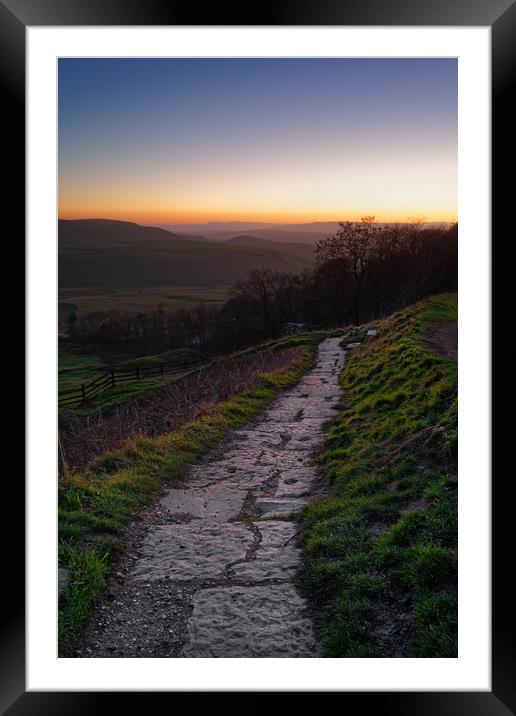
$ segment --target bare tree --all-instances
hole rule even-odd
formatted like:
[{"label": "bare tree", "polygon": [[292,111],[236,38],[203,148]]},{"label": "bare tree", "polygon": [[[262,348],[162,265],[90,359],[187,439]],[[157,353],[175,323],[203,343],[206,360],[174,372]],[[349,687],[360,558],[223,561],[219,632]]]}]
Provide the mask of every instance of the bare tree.
[{"label": "bare tree", "polygon": [[248,311],[259,319],[264,337],[274,337],[280,335],[283,325],[293,317],[300,278],[285,272],[276,272],[269,269],[257,269],[250,272],[246,278],[235,285],[233,295],[238,298]]},{"label": "bare tree", "polygon": [[363,216],[360,223],[350,222],[340,223],[337,233],[333,236],[316,243],[316,268],[335,262],[341,265],[343,269],[342,273],[349,276],[349,296],[348,300],[353,322],[359,324],[361,316],[361,309],[364,286],[377,242],[382,230],[376,223],[373,216]]}]

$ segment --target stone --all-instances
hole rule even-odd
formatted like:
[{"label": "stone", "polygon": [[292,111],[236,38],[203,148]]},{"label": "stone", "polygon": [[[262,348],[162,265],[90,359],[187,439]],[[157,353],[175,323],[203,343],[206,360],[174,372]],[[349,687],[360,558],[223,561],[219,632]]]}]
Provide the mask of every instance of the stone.
[{"label": "stone", "polygon": [[273,497],[275,498],[260,498],[255,501],[255,509],[259,515],[270,518],[280,516],[288,516],[293,514],[298,511],[306,504],[306,500],[281,498]]},{"label": "stone", "polygon": [[247,552],[254,540],[253,534],[245,524],[233,523],[222,523],[217,521],[197,520],[187,524],[158,525],[149,531],[142,546],[142,557],[137,564],[132,574],[137,580],[150,581],[166,578],[176,581],[183,581],[221,577],[228,565],[240,559],[244,559]]},{"label": "stone", "polygon": [[275,498],[298,497],[306,494],[310,489],[314,481],[314,468],[305,466],[301,466],[297,468],[285,470],[280,473],[277,487],[275,493]]},{"label": "stone", "polygon": [[58,570],[58,589],[59,591],[66,588],[70,584],[71,580],[71,571],[65,568],[60,567]]},{"label": "stone", "polygon": [[237,586],[206,589],[197,592],[193,601],[193,613],[188,625],[189,642],[183,651],[183,657],[220,658],[242,657],[253,658],[278,658],[315,657],[319,655],[310,620],[306,614],[306,604],[291,584],[247,587]]},{"label": "stone", "polygon": [[217,484],[208,488],[184,490],[169,490],[161,503],[171,515],[189,515],[195,518],[210,519],[228,521],[238,515],[242,508],[247,492],[233,489],[224,485]]},{"label": "stone", "polygon": [[295,542],[297,531],[295,523],[284,521],[269,521],[265,522],[253,523],[260,534],[260,541],[252,559],[240,562],[234,565],[231,570],[239,582],[244,581],[248,583],[257,583],[273,579],[278,580],[294,579],[300,563],[300,552]]}]

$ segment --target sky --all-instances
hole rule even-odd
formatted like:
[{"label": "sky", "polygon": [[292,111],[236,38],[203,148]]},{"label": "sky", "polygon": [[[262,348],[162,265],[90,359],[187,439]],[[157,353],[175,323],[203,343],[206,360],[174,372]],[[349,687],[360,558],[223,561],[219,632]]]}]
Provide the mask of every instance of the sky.
[{"label": "sky", "polygon": [[404,221],[409,217],[423,217],[429,221],[452,221],[457,219],[457,62],[453,59],[173,59],[86,59],[59,59],[58,107],[59,111],[59,214],[61,218],[111,218],[152,224],[221,221],[268,221],[278,223],[354,220],[372,214],[379,221]]}]

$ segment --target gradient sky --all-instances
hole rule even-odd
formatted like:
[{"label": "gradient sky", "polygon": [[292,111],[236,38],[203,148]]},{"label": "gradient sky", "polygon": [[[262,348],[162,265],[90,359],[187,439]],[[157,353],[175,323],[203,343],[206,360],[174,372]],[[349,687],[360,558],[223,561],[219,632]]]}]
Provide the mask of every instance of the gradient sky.
[{"label": "gradient sky", "polygon": [[145,223],[170,223],[233,220],[287,222],[355,219],[371,213],[380,221],[406,220],[407,216],[424,216],[427,220],[452,221],[457,217],[457,61],[452,59],[60,59],[59,64],[59,215],[63,218],[97,217],[123,219]]}]

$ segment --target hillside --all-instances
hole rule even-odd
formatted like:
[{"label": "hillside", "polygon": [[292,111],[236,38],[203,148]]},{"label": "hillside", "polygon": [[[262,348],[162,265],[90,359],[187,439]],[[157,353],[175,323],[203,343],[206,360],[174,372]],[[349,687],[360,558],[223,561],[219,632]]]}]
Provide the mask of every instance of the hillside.
[{"label": "hillside", "polygon": [[338,222],[316,222],[308,224],[278,224],[254,222],[210,222],[203,224],[162,224],[160,228],[194,238],[200,235],[207,240],[216,241],[228,241],[243,235],[286,244],[307,244],[312,246],[321,239],[336,232],[338,226]]},{"label": "hillside", "polygon": [[[245,236],[286,244],[303,244],[312,247],[319,241],[324,238],[335,233],[337,229],[337,224],[331,231],[325,232],[279,229],[271,229],[267,228],[261,229],[252,229],[245,231]],[[223,231],[218,231],[211,233],[207,233],[208,239],[220,241],[229,241],[242,235],[241,232]]]},{"label": "hillside", "polygon": [[262,267],[271,269],[298,272],[309,266],[310,259],[296,250],[274,244],[256,246],[200,240],[155,227],[141,226],[133,223],[104,220],[59,220],[59,289],[98,287],[104,288],[168,286],[185,287],[227,286],[240,279],[251,270]]},{"label": "hillside", "polygon": [[[253,222],[210,222],[202,224],[164,224],[160,227],[195,239],[200,235],[207,240],[216,241],[227,241],[242,235],[264,239],[285,244],[307,244],[312,246],[318,241],[336,233],[340,225],[337,221],[329,222],[319,221],[302,224],[280,224]],[[449,222],[423,222],[423,227],[430,228],[446,227],[450,226]],[[387,226],[390,224],[379,222],[378,226]]]},{"label": "hillside", "polygon": [[[219,361],[174,383],[145,393],[118,412],[60,433],[64,454],[75,470],[63,469],[59,492],[60,566],[71,582],[60,594],[60,654],[151,657],[280,655],[346,657],[456,657],[457,650],[457,367],[455,357],[457,308],[456,295],[434,296],[375,324],[378,336],[366,339],[367,325],[333,332],[296,335]],[[207,572],[223,591],[236,588],[226,569],[228,555],[244,583],[237,585],[240,609],[222,613],[198,600],[197,585]],[[185,626],[203,608],[202,619],[215,619],[213,637],[198,645]],[[246,631],[257,606],[256,589],[264,591],[263,574],[277,578],[267,594],[257,630]],[[179,576],[180,591],[188,585],[186,603],[176,601],[174,579]],[[163,614],[173,634],[173,639],[163,639]],[[241,552],[231,552],[235,533],[244,545]],[[79,461],[73,456],[78,444],[89,454]],[[220,630],[236,634],[238,639],[220,639]],[[172,538],[163,540],[163,515]],[[166,581],[167,606],[163,606],[162,580]],[[285,640],[285,622],[296,624]],[[103,616],[87,622],[96,609]],[[282,620],[275,618],[280,603]]]},{"label": "hillside", "polygon": [[329,483],[329,497],[310,505],[303,514],[303,539],[307,553],[304,582],[321,617],[320,629],[328,657],[453,657],[457,655],[457,364],[449,359],[450,335],[444,328],[457,326],[457,295],[431,297],[377,324],[378,337],[351,350],[340,378],[345,398],[339,415],[333,423],[320,458]]},{"label": "hillside", "polygon": [[184,234],[199,234],[210,237],[217,235],[229,238],[243,233],[266,236],[266,232],[280,232],[286,234],[313,235],[327,235],[335,232],[338,227],[338,221],[318,221],[306,223],[286,223],[231,221],[213,221],[204,223],[180,224],[165,224],[159,225],[165,229]]},{"label": "hillside", "polygon": [[313,260],[314,250],[312,245],[306,243],[282,242],[247,234],[243,235],[239,235],[227,240],[228,244],[268,249],[272,248],[276,251],[280,251],[295,255],[309,262]]}]

